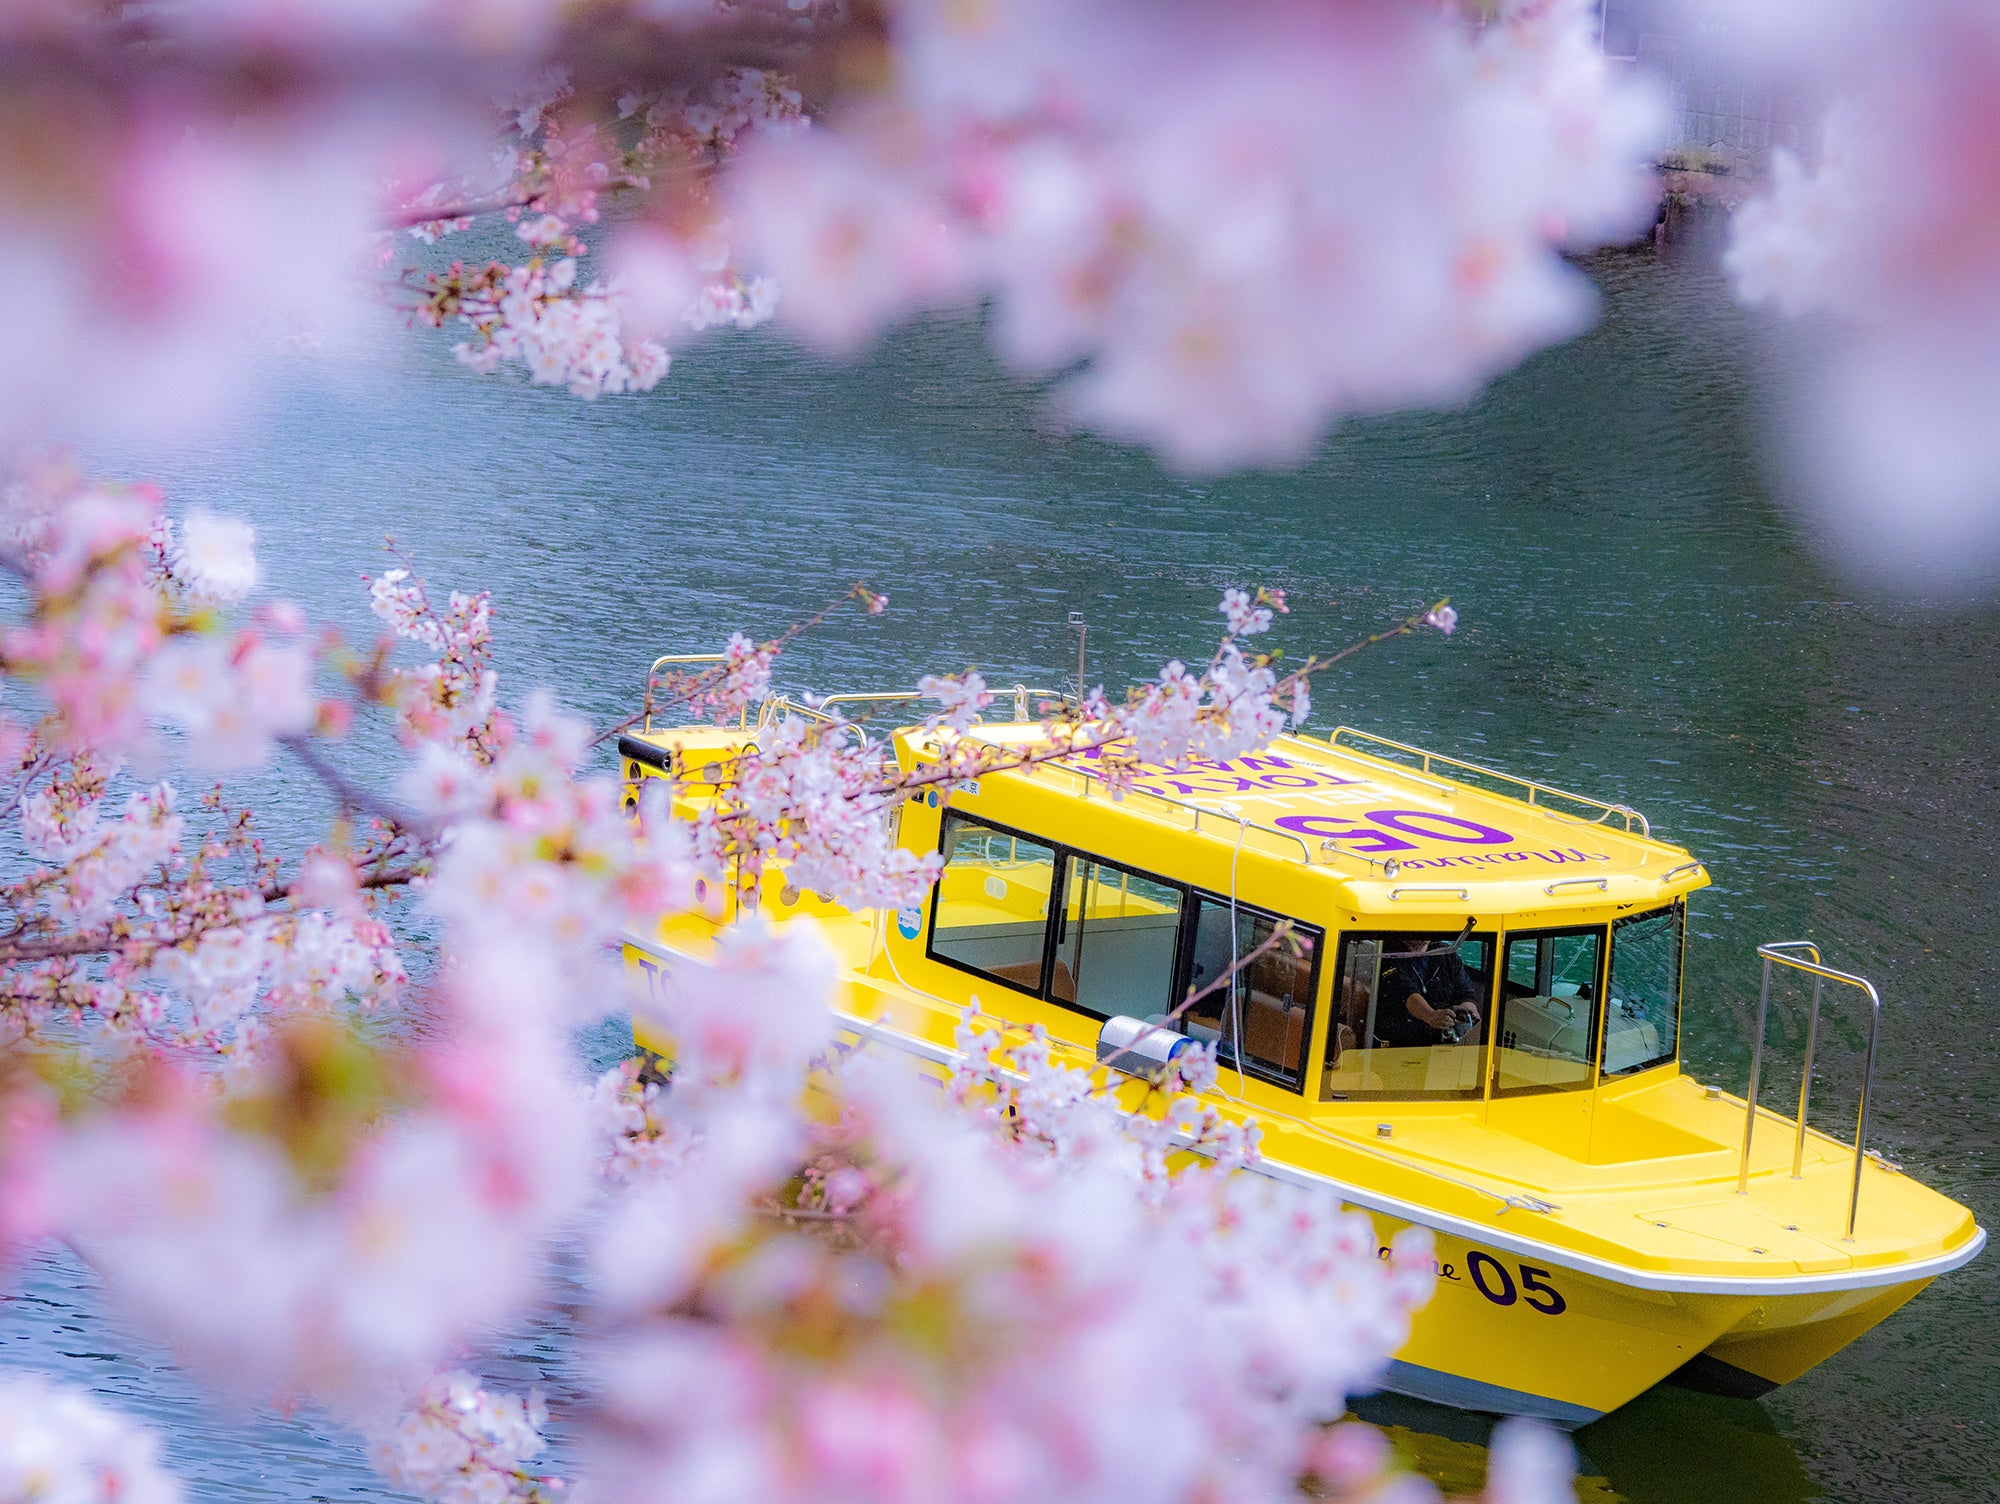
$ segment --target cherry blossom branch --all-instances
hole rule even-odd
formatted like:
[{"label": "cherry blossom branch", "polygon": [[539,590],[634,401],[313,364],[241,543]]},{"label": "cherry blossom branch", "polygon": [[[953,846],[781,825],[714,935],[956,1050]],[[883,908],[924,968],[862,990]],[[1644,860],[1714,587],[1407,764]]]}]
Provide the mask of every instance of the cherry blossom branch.
[{"label": "cherry blossom branch", "polygon": [[[198,917],[185,925],[161,931],[134,930],[131,920],[121,920],[92,931],[36,940],[0,936],[0,965],[117,954],[141,962],[151,954],[269,918],[270,910],[262,909],[254,913]],[[377,891],[407,886],[428,876],[427,866],[415,864],[357,874],[353,882],[358,890]],[[274,883],[253,891],[264,905],[298,898],[296,884]]]},{"label": "cherry blossom branch", "polygon": [[[725,663],[692,675],[649,676],[640,710],[594,735],[589,744],[593,749],[670,707],[701,705],[736,678],[750,677],[760,686],[767,684],[770,666],[784,649],[805,634],[821,626],[850,601],[858,601],[871,616],[886,610],[888,597],[860,583],[810,617],[788,627],[776,637],[754,647],[744,656],[756,669],[748,677],[740,663]],[[671,685],[671,695],[662,703],[654,699],[657,686]],[[748,642],[738,634],[734,641]],[[748,693],[738,696],[747,703]]]},{"label": "cherry blossom branch", "polygon": [[[975,760],[966,764],[947,758],[862,791],[872,795],[893,794],[916,795],[933,786],[996,772],[1022,770],[1067,760],[1090,752],[1112,748],[1131,739],[1131,730],[1115,720],[1106,720],[1090,734],[1037,747],[1010,749],[983,742],[973,744]],[[1377,644],[1410,634],[1427,624],[1449,634],[1456,626],[1458,617],[1446,597],[1422,613],[1414,613],[1395,625],[1323,656],[1316,654],[1275,682],[1273,695],[1278,697],[1309,681],[1310,676]],[[951,743],[952,749],[969,745],[962,738]]]},{"label": "cherry blossom branch", "polygon": [[407,808],[360,784],[322,754],[309,737],[302,733],[277,737],[275,742],[299,761],[323,783],[344,808],[374,816],[396,833],[407,833],[422,842],[433,841],[442,831],[441,823]]},{"label": "cherry blossom branch", "polygon": [[1172,1033],[1178,1038],[1184,1036],[1166,1026],[1177,1022],[1196,1003],[1231,985],[1235,977],[1245,971],[1258,960],[1281,946],[1290,946],[1296,933],[1293,921],[1286,919],[1280,921],[1265,940],[1237,960],[1198,991],[1194,990],[1156,1023],[1149,1023],[1132,1042],[1100,1060],[1099,1065],[1115,1066],[1120,1058],[1135,1054],[1140,1041],[1161,1033]]}]

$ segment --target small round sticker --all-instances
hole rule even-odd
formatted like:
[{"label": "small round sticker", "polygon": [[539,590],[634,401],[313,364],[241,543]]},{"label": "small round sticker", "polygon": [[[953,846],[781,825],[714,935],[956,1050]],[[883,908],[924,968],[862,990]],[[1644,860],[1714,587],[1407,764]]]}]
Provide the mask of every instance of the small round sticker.
[{"label": "small round sticker", "polygon": [[926,802],[930,807],[935,808],[938,806],[939,798],[937,791],[934,789],[927,791],[926,798]]},{"label": "small round sticker", "polygon": [[897,910],[897,926],[899,934],[907,940],[915,940],[920,930],[922,917],[920,907],[907,907]]},{"label": "small round sticker", "polygon": [[989,875],[984,881],[983,888],[987,896],[997,901],[1005,899],[1009,891],[1007,882],[996,876]]}]

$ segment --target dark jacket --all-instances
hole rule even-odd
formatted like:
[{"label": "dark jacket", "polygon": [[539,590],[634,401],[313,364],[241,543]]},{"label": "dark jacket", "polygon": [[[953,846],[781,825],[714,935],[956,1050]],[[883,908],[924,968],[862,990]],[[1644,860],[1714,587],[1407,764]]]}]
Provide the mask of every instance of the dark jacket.
[{"label": "dark jacket", "polygon": [[1479,989],[1454,949],[1386,960],[1380,974],[1376,1022],[1376,1035],[1393,1047],[1423,1047],[1439,1042],[1441,1032],[1411,1014],[1406,1003],[1412,993],[1420,994],[1434,1009],[1448,1009],[1459,1003],[1479,1003]]}]

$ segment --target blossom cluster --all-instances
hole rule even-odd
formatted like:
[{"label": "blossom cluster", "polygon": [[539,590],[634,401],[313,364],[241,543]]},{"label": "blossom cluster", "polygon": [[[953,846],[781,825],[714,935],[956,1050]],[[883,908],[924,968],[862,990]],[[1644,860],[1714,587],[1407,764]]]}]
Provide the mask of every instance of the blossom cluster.
[{"label": "blossom cluster", "polygon": [[[455,318],[470,328],[473,337],[452,347],[457,360],[478,373],[489,374],[508,364],[522,368],[534,384],[563,386],[579,398],[651,390],[667,373],[671,359],[663,346],[651,339],[629,339],[622,333],[619,301],[602,281],[577,286],[578,264],[574,256],[563,256],[546,265],[539,257],[520,267],[494,262],[473,270],[455,261],[447,271],[430,275],[417,317],[436,328]],[[560,234],[560,221],[547,215],[521,226],[530,243]]]},{"label": "blossom cluster", "polygon": [[1662,101],[1649,84],[1612,77],[1594,42],[1595,7],[1573,0],[1502,4],[1478,27],[1454,7],[1314,7],[1269,0],[1226,8],[1097,0],[968,8],[935,0],[904,0],[888,9],[888,89],[821,113],[813,130],[756,139],[741,151],[724,196],[743,253],[771,271],[783,291],[779,318],[828,347],[847,348],[917,308],[990,300],[999,352],[1026,374],[1075,373],[1061,389],[1073,417],[1193,468],[1296,461],[1334,419],[1357,412],[1455,401],[1532,350],[1572,334],[1589,319],[1590,294],[1558,252],[1627,235],[1644,225],[1654,197],[1643,167],[1664,131]]},{"label": "blossom cluster", "polygon": [[[667,373],[667,343],[713,325],[782,321],[808,339],[847,349],[919,310],[990,302],[1000,353],[1021,371],[1056,376],[1072,416],[1194,467],[1297,459],[1342,415],[1458,400],[1498,371],[1588,321],[1591,296],[1561,253],[1642,229],[1654,194],[1643,166],[1662,134],[1658,91],[1605,68],[1588,0],[1512,0],[1496,6],[1328,7],[1264,0],[1229,8],[1114,0],[967,7],[938,0],[860,7],[839,0],[376,7],[351,21],[285,0],[150,9],[117,22],[84,0],[45,0],[10,14],[0,84],[37,104],[0,121],[37,168],[0,185],[0,235],[35,318],[18,370],[63,372],[56,382],[11,375],[0,392],[9,442],[92,391],[127,425],[166,428],[223,407],[270,346],[358,353],[368,307],[386,295],[421,323],[464,331],[457,355],[476,371],[511,369],[586,397],[648,390]],[[397,267],[399,254],[489,222],[510,228],[521,259]]]},{"label": "blossom cluster", "polygon": [[[1035,1036],[1007,1037],[973,1016],[946,1091],[834,1032],[835,953],[809,921],[774,922],[756,901],[772,879],[850,907],[914,902],[937,868],[894,840],[895,807],[989,747],[968,734],[992,697],[977,672],[926,680],[942,762],[903,767],[864,729],[821,711],[781,715],[764,699],[782,643],[734,638],[719,664],[667,682],[668,698],[696,717],[760,716],[753,745],[630,810],[616,780],[586,771],[592,733],[541,695],[502,705],[486,598],[433,592],[406,566],[366,582],[387,637],[369,654],[318,636],[311,661],[329,696],[240,752],[254,766],[282,749],[325,783],[343,812],[325,841],[288,864],[219,793],[188,807],[166,784],[126,787],[117,749],[148,746],[147,715],[94,721],[118,733],[103,750],[79,741],[66,705],[96,703],[93,676],[174,662],[172,649],[220,646],[235,681],[284,700],[245,666],[266,640],[307,641],[298,613],[266,605],[235,629],[220,605],[255,575],[240,534],[162,527],[154,501],[85,491],[17,524],[34,625],[56,647],[8,661],[44,688],[49,714],[25,736],[14,802],[27,874],[0,893],[15,922],[0,938],[9,1071],[0,1080],[0,1232],[10,1244],[53,1233],[85,1252],[121,1308],[209,1386],[248,1399],[311,1397],[364,1425],[385,1476],[432,1499],[541,1503],[562,1487],[542,1471],[539,1402],[494,1394],[445,1364],[536,1296],[554,1238],[582,1230],[600,1303],[585,1338],[599,1382],[577,1418],[586,1483],[612,1497],[741,1497],[1294,1497],[1297,1477],[1332,1467],[1316,1431],[1395,1346],[1430,1277],[1413,1244],[1385,1265],[1365,1218],[1236,1172],[1257,1162],[1255,1132],[1192,1095],[1213,1083],[1213,1057],[1193,1050],[1135,1108]],[[1227,638],[1193,686],[1194,712],[1054,706],[1041,757],[1117,742],[1172,761],[1281,726],[1281,681]],[[585,1091],[570,1079],[565,1031],[618,998],[617,944],[667,915],[707,913],[732,883],[738,910],[706,959],[632,1005],[641,1033],[673,1041],[669,1059],[621,1067]],[[440,952],[416,1028],[368,1019],[411,991],[381,894],[403,887]],[[365,786],[339,770],[345,728],[369,712],[384,716],[405,749],[401,778]],[[50,1054],[37,1029],[56,1016],[100,1026]],[[219,730],[190,727],[181,755],[212,760]],[[137,646],[91,659],[71,650],[120,630]],[[1166,1415],[1178,1439],[1155,1456],[1136,1444]],[[84,1447],[38,1416],[31,1445]],[[1190,1361],[1162,1386],[1161,1341]],[[178,703],[156,685],[138,710]],[[383,1395],[415,1396],[385,1421]]]},{"label": "blossom cluster", "polygon": [[919,901],[941,871],[942,859],[934,853],[919,855],[896,843],[893,822],[901,782],[887,747],[855,738],[845,726],[795,716],[769,728],[729,764],[732,775],[691,823],[696,847],[707,869],[737,868],[740,883],[754,893],[763,874],[781,864],[792,887],[821,893],[846,906],[892,908]]},{"label": "blossom cluster", "polygon": [[[1137,1112],[1035,1037],[1005,1040],[975,1013],[959,1032],[963,1052],[944,1093],[875,1047],[827,1053],[832,956],[799,935],[807,920],[774,931],[785,973],[746,992],[730,980],[743,955],[685,973],[654,1025],[673,1030],[678,1050],[665,1111],[676,1115],[684,1073],[699,1084],[681,1152],[626,1186],[598,1238],[596,1275],[611,1309],[594,1346],[608,1399],[587,1425],[585,1466],[592,1485],[631,1499],[890,1499],[1292,1497],[1324,1421],[1397,1343],[1433,1275],[1420,1238],[1402,1238],[1386,1263],[1366,1216],[1228,1168],[1255,1158],[1251,1140],[1164,1100]],[[753,1070],[766,1102],[795,1101],[815,1054],[832,1118],[778,1129],[716,1102],[713,1083]],[[1167,1142],[1218,1156],[1209,1170],[1166,1171]]]},{"label": "blossom cluster", "polygon": [[11,1504],[180,1504],[183,1494],[178,1484],[159,1465],[157,1440],[150,1432],[105,1409],[84,1392],[46,1380],[37,1374],[0,1374],[0,1501]]},{"label": "blossom cluster", "polygon": [[[913,0],[859,7],[840,0],[607,0],[345,7],[274,0],[140,8],[38,0],[8,8],[0,51],[0,154],[25,166],[0,184],[0,247],[26,318],[0,385],[0,449],[57,426],[156,435],[225,410],[273,347],[355,355],[383,293],[423,323],[462,330],[461,359],[590,395],[647,390],[666,374],[669,345],[697,329],[778,320],[822,346],[852,349],[901,318],[933,308],[986,305],[999,353],[1018,370],[1051,379],[1068,416],[1197,468],[1297,460],[1343,415],[1459,401],[1500,370],[1587,322],[1593,299],[1566,254],[1642,233],[1659,195],[1645,165],[1665,143],[1663,93],[1638,70],[1606,67],[1591,0],[1402,6],[1032,0],[1001,6]],[[1980,397],[1994,385],[1992,253],[1981,227],[1995,191],[1982,114],[2000,55],[1990,9],[1973,0],[1857,1],[1825,14],[1781,0],[1681,0],[1746,82],[1837,102],[1818,152],[1773,159],[1769,190],[1743,212],[1730,262],[1745,298],[1830,315],[1828,358],[1801,360],[1787,427],[1796,490],[1833,511],[1857,561],[1984,567],[1988,497],[2000,464]],[[485,223],[510,229],[522,261],[397,267],[401,252]]]},{"label": "blossom cluster", "polygon": [[490,1393],[462,1370],[433,1376],[404,1415],[373,1438],[371,1449],[378,1469],[390,1482],[437,1504],[546,1504],[562,1495],[561,1481],[533,1473],[527,1465],[545,1450],[546,1405],[538,1393],[523,1398]]}]

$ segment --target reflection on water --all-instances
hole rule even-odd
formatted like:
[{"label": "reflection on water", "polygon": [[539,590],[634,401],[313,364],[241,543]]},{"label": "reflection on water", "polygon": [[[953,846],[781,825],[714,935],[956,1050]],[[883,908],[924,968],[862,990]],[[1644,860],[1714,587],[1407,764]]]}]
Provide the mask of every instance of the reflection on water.
[{"label": "reflection on water", "polygon": [[[2000,1047],[1988,959],[2000,941],[1993,894],[2000,741],[1991,687],[2000,613],[1861,598],[1763,497],[1751,446],[1752,354],[1709,274],[1640,259],[1603,264],[1607,317],[1591,337],[1536,359],[1465,411],[1352,425],[1300,474],[1184,482],[1123,449],[1048,430],[1036,395],[995,371],[975,330],[947,322],[912,329],[858,369],[823,369],[761,333],[688,352],[652,398],[581,406],[563,394],[476,379],[406,337],[381,387],[284,386],[229,434],[147,469],[177,498],[252,514],[274,587],[372,637],[353,573],[379,566],[381,534],[393,530],[439,585],[492,588],[504,666],[518,687],[540,682],[600,721],[627,712],[653,655],[714,647],[733,627],[768,636],[863,579],[893,597],[887,617],[841,616],[792,655],[788,688],[907,686],[921,671],[979,665],[990,677],[1047,683],[1075,660],[1067,613],[1087,615],[1095,678],[1122,681],[1213,644],[1222,585],[1260,582],[1287,587],[1294,608],[1277,635],[1290,651],[1338,645],[1448,591],[1465,617],[1457,636],[1408,639],[1351,660],[1315,688],[1322,731],[1337,718],[1637,806],[1707,860],[1717,882],[1693,901],[1684,1056],[1691,1072],[1737,1090],[1745,1079],[1757,942],[1804,936],[1882,985],[1888,1009],[1875,1101],[1880,1147],[1992,1223]],[[1752,1407],[1662,1391],[1580,1435],[1591,1467],[1619,1497],[1787,1503],[1813,1494],[1945,1504],[1992,1495],[1989,1457],[2000,1390],[1988,1336],[2000,1262],[1990,1257],[1943,1281],[1830,1363]],[[0,1362],[34,1358],[183,1428],[174,1455],[212,1499],[385,1498],[337,1433],[301,1422],[230,1422],[191,1399],[164,1359],[107,1324],[74,1264],[37,1265],[34,1300],[0,1307]],[[1860,1068],[1852,1029],[1822,1034],[1816,1120],[1850,1124]],[[538,1329],[503,1343],[510,1369],[571,1383],[562,1341]],[[1774,1007],[1771,1102],[1796,1099],[1797,999]],[[313,789],[272,779],[280,822],[314,813]]]},{"label": "reflection on water", "polygon": [[1770,1413],[1759,1403],[1717,1397],[1663,1385],[1576,1435],[1585,1471],[1600,1472],[1617,1497],[1639,1504],[1795,1504],[1822,1497],[1822,1490],[1806,1471],[1795,1445],[1780,1433]]},{"label": "reflection on water", "polygon": [[[1770,1414],[1758,1403],[1718,1398],[1663,1384],[1601,1421],[1575,1433],[1579,1473],[1577,1493],[1580,1504],[1806,1504],[1825,1495],[1803,1466],[1794,1444],[1780,1434]],[[1385,1429],[1409,1464],[1449,1493],[1475,1494],[1484,1482],[1492,1421],[1385,1393],[1356,1401],[1355,1415]]]}]

